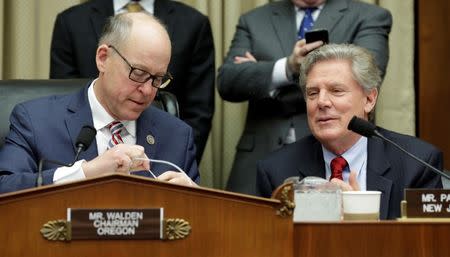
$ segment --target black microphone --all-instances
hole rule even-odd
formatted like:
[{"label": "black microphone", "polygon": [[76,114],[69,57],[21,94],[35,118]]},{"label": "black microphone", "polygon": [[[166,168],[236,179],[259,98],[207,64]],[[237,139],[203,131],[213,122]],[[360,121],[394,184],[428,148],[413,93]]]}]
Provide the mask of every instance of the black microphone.
[{"label": "black microphone", "polygon": [[76,155],[73,162],[68,166],[72,166],[78,159],[81,152],[86,150],[90,145],[93,141],[95,137],[97,132],[95,128],[89,125],[85,125],[81,129],[76,141],[76,147],[77,147],[76,151]]},{"label": "black microphone", "polygon": [[399,145],[391,140],[385,137],[377,130],[375,125],[366,120],[353,116],[349,123],[347,128],[352,131],[363,136],[368,137],[376,136],[387,142],[391,144],[401,151],[420,163],[428,168],[434,172],[447,179],[450,179],[449,175],[427,163],[409,152],[404,149]]},{"label": "black microphone", "polygon": [[38,169],[38,176],[36,182],[37,187],[38,187],[42,186],[43,180],[43,176],[42,172],[43,164],[46,162],[48,162],[63,166],[69,167],[73,166],[78,159],[81,152],[86,150],[90,145],[94,139],[97,133],[95,128],[89,125],[84,125],[86,126],[83,126],[79,133],[75,144],[76,148],[76,152],[75,156],[74,161],[68,164],[58,161],[54,160],[40,159]]}]

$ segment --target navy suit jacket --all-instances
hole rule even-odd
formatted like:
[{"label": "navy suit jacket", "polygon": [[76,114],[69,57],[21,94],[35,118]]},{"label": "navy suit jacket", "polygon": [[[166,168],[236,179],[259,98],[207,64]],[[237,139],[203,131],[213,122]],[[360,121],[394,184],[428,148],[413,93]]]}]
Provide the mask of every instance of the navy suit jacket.
[{"label": "navy suit jacket", "polygon": [[[367,181],[367,190],[382,191],[380,213],[380,219],[394,219],[400,216],[400,205],[405,188],[442,188],[442,183],[440,177],[394,147],[378,138],[368,138]],[[312,136],[308,136],[292,144],[288,145],[273,153],[266,159],[258,162],[257,187],[259,195],[269,197],[274,189],[283,183],[286,178],[299,175],[300,179],[309,176],[315,176],[325,178],[325,164],[321,144]],[[382,134],[426,162],[439,169],[443,168],[442,153],[438,149],[431,145],[414,137],[403,135],[383,129],[378,129]]]},{"label": "navy suit jacket", "polygon": [[[224,100],[235,102],[249,101],[245,128],[237,146],[235,158],[228,182],[227,189],[232,191],[255,194],[256,188],[256,174],[255,163],[269,153],[282,147],[291,126],[295,128],[297,139],[310,134],[307,122],[305,103],[299,85],[293,81],[279,88],[273,95],[268,93],[274,89],[272,83],[272,71],[277,60],[290,55],[297,39],[296,18],[295,9],[291,0],[274,1],[250,11],[240,17],[232,43],[223,64],[219,70],[218,79],[218,91]],[[352,0],[327,0],[314,25],[314,29],[328,29],[330,42],[339,44],[350,43],[366,48],[373,53],[379,68],[384,74],[388,61],[389,52],[388,37],[392,23],[392,18],[389,11],[374,5]],[[247,50],[259,61],[234,64],[234,56],[243,56]]]},{"label": "navy suit jacket", "polygon": [[[5,144],[0,150],[0,193],[34,187],[36,182],[39,159],[55,160],[70,164],[75,159],[75,141],[83,125],[93,125],[92,115],[87,96],[88,86],[75,94],[51,96],[29,101],[15,106],[10,118],[10,131],[5,140]],[[194,181],[199,182],[199,174],[195,157],[195,149],[192,130],[187,124],[175,117],[150,105],[141,115],[136,124],[136,135],[137,145],[143,146],[148,157],[154,159],[160,159],[172,162],[181,167]],[[52,184],[54,171],[59,166],[46,162],[43,167],[44,184]],[[95,140],[87,150],[81,153],[80,159],[91,160],[98,156],[97,145]],[[164,164],[151,163],[151,169],[156,176],[174,168]],[[147,135],[152,135],[156,141],[153,145],[148,144],[146,139]],[[150,173],[146,171],[141,171],[133,174],[151,177]]]},{"label": "navy suit jacket", "polygon": [[[194,139],[197,151],[197,161],[200,161],[210,130],[214,109],[215,57],[213,37],[209,19],[198,11],[191,7],[177,1],[161,0],[155,0],[154,9],[154,15],[165,24],[172,42],[172,55],[168,69],[175,79],[164,89],[176,95],[180,108],[180,117],[194,129]],[[52,38],[50,68],[50,78],[94,78],[98,76],[98,71],[95,60],[96,51],[103,28],[108,18],[114,15],[113,0],[91,0],[72,7],[59,14],[56,18]]]}]

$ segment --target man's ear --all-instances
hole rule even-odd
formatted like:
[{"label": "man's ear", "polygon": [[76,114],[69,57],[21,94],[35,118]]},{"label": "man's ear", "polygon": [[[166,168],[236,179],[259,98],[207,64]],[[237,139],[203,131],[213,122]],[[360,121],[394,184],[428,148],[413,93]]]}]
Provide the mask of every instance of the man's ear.
[{"label": "man's ear", "polygon": [[106,65],[106,61],[108,57],[109,52],[109,48],[106,44],[102,44],[97,48],[96,55],[96,60],[97,68],[100,73],[105,71]]},{"label": "man's ear", "polygon": [[366,94],[366,101],[364,109],[365,113],[370,113],[374,108],[376,104],[378,95],[378,91],[377,88],[372,88],[369,93]]}]

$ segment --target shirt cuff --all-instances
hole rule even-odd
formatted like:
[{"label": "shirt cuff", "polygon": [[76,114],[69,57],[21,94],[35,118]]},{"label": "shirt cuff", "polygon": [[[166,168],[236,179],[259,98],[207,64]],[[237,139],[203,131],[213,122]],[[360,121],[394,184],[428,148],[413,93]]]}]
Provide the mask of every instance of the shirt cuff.
[{"label": "shirt cuff", "polygon": [[69,167],[61,167],[56,169],[54,173],[53,179],[53,183],[56,184],[74,181],[76,180],[85,179],[86,177],[83,170],[81,166],[82,164],[85,160],[80,160],[76,162],[75,162],[73,166]]},{"label": "shirt cuff", "polygon": [[272,76],[272,84],[274,85],[274,89],[278,87],[277,86],[288,83],[289,82],[289,78],[287,73],[286,75],[286,68],[287,56],[276,61],[273,69]]}]

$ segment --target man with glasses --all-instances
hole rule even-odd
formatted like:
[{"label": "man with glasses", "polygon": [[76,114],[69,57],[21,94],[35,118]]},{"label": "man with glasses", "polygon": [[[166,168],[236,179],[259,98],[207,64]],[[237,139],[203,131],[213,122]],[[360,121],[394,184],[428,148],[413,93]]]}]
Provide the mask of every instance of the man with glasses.
[{"label": "man with glasses", "polygon": [[[84,89],[72,95],[46,97],[16,105],[11,115],[11,129],[0,152],[0,192],[8,192],[35,186],[39,160],[47,159],[70,163],[75,157],[75,140],[82,127],[86,125],[92,125],[97,131],[95,141],[80,156],[80,160],[70,167],[59,167],[50,163],[43,163],[43,184],[59,183],[92,177],[113,172],[141,175],[179,184],[192,185],[199,181],[192,130],[187,124],[167,113],[150,106],[158,90],[168,85],[172,77],[167,71],[171,53],[171,43],[165,27],[155,18],[143,13],[127,13],[112,17],[105,28],[96,53],[96,60],[99,76]],[[185,172],[175,172],[172,167],[165,164],[150,162],[149,158],[172,162]]]},{"label": "man with glasses", "polygon": [[214,111],[215,89],[215,60],[214,41],[209,18],[194,8],[184,3],[185,1],[159,0],[85,0],[71,2],[83,2],[72,6],[58,14],[55,20],[51,43],[50,60],[50,78],[55,79],[78,78],[95,78],[98,74],[94,56],[97,48],[102,29],[109,17],[125,12],[138,11],[153,15],[164,23],[172,42],[172,54],[168,69],[175,78],[164,91],[172,92],[177,98],[179,105],[180,118],[193,128],[197,163],[201,160],[211,128]]},{"label": "man with glasses", "polygon": [[159,89],[161,88],[165,88],[171,81],[173,79],[170,73],[168,72],[162,76],[153,75],[142,69],[137,68],[132,66],[128,60],[113,46],[109,44],[108,48],[109,47],[115,51],[126,63],[129,66],[130,70],[129,75],[129,79],[139,83],[144,83],[152,79],[151,84],[152,86]]}]

